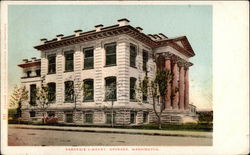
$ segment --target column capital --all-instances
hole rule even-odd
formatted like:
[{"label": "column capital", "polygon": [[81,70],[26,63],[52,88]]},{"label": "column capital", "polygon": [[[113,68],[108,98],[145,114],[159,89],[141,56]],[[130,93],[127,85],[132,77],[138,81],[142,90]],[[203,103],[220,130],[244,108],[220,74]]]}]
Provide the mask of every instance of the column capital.
[{"label": "column capital", "polygon": [[184,66],[184,67],[187,71],[191,65],[192,67],[193,63],[189,62],[186,62]]},{"label": "column capital", "polygon": [[179,67],[184,67],[186,63],[186,61],[182,59],[179,59],[177,63]]}]

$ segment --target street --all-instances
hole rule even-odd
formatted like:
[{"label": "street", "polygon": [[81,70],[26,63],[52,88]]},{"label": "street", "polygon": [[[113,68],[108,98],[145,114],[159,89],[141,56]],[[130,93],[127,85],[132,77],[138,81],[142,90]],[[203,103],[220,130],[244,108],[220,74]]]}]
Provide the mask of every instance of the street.
[{"label": "street", "polygon": [[167,136],[160,136],[142,135],[128,134],[106,133],[98,133],[84,132],[62,131],[47,130],[25,129],[9,128],[8,131],[8,145],[11,146],[212,146],[212,138],[199,138],[189,137]]}]

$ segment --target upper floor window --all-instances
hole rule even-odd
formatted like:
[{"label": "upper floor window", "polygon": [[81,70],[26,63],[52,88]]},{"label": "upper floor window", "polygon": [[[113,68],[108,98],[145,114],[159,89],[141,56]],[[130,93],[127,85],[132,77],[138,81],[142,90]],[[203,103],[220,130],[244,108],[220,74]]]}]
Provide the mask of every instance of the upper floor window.
[{"label": "upper floor window", "polygon": [[136,50],[136,46],[132,44],[130,46],[130,66],[132,67],[136,67],[136,57],[137,55]]},{"label": "upper floor window", "polygon": [[48,83],[48,101],[51,102],[55,101],[56,99],[56,83]]},{"label": "upper floor window", "polygon": [[116,43],[110,43],[112,44],[107,44],[105,45],[106,57],[106,66],[109,66],[116,65]]},{"label": "upper floor window", "polygon": [[148,52],[144,50],[143,51],[143,71],[147,71],[147,67],[148,57]]},{"label": "upper floor window", "polygon": [[30,105],[35,105],[36,103],[36,84],[31,84],[30,87]]},{"label": "upper floor window", "polygon": [[143,87],[142,85],[143,89],[143,101],[146,102],[147,100],[147,96],[148,92],[147,87],[147,82],[145,81],[143,81]]},{"label": "upper floor window", "polygon": [[27,77],[30,77],[31,75],[31,71],[27,71],[26,74],[27,72]]},{"label": "upper floor window", "polygon": [[65,85],[64,89],[65,87],[65,102],[73,102],[74,100],[74,82],[72,81],[67,81],[63,84]]},{"label": "upper floor window", "polygon": [[54,55],[50,55],[52,56],[48,56],[48,73],[51,74],[56,72],[56,56]]},{"label": "upper floor window", "polygon": [[93,67],[94,65],[94,52],[93,48],[88,48],[90,49],[85,49],[84,52],[84,69],[91,69],[95,67]]},{"label": "upper floor window", "polygon": [[41,70],[39,69],[40,70],[36,70],[36,76],[40,76],[41,74]]},{"label": "upper floor window", "polygon": [[74,69],[74,55],[73,51],[68,51],[70,52],[66,52],[65,55],[65,71],[68,72],[69,71],[73,71]]},{"label": "upper floor window", "polygon": [[105,78],[105,91],[106,89],[105,94],[106,100],[116,100],[116,77],[109,77]]},{"label": "upper floor window", "polygon": [[84,90],[83,89],[84,93],[83,95],[84,97],[84,101],[93,101],[94,97],[93,99],[94,95],[94,90],[93,79],[86,79],[88,80],[84,80],[84,84],[83,88]]},{"label": "upper floor window", "polygon": [[136,78],[131,77],[130,80],[130,100],[135,100],[136,98]]}]

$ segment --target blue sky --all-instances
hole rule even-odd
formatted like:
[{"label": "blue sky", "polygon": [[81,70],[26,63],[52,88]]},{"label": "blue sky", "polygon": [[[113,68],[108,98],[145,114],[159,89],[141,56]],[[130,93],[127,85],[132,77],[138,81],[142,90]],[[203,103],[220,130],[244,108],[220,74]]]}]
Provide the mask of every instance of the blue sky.
[{"label": "blue sky", "polygon": [[20,84],[21,70],[17,65],[25,58],[40,57],[40,53],[32,47],[39,44],[41,38],[53,39],[57,34],[72,35],[74,30],[81,29],[84,31],[93,30],[95,25],[102,24],[106,26],[117,24],[117,19],[126,18],[130,20],[130,25],[135,26],[139,26],[143,28],[143,32],[147,34],[155,34],[162,33],[169,37],[183,36],[186,35],[196,55],[196,56],[189,60],[195,65],[190,68],[190,102],[197,106],[200,109],[212,109],[212,6],[204,5],[10,5],[8,9],[8,74],[9,78],[8,82],[9,86],[9,90],[11,90],[15,84]]}]

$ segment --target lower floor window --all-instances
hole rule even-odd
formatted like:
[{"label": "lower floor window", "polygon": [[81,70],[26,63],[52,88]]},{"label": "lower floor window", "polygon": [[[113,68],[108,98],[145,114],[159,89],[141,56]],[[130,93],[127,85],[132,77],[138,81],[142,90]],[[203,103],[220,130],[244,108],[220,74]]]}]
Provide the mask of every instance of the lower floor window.
[{"label": "lower floor window", "polygon": [[131,124],[135,124],[136,122],[136,112],[130,112],[130,122]]},{"label": "lower floor window", "polygon": [[36,112],[34,111],[30,111],[30,117],[36,117]]},{"label": "lower floor window", "polygon": [[66,113],[66,122],[69,123],[73,123],[73,114],[72,113],[68,113],[67,115]]},{"label": "lower floor window", "polygon": [[89,113],[85,114],[85,123],[93,123],[93,114],[92,113]]},{"label": "lower floor window", "polygon": [[47,113],[49,117],[55,117],[55,111],[48,111]]},{"label": "lower floor window", "polygon": [[[112,114],[111,113],[107,113],[109,114],[106,114],[106,123],[108,124],[112,124]],[[113,125],[115,122],[115,114],[113,113]]]},{"label": "lower floor window", "polygon": [[148,112],[143,112],[143,123],[147,123],[148,121]]}]

